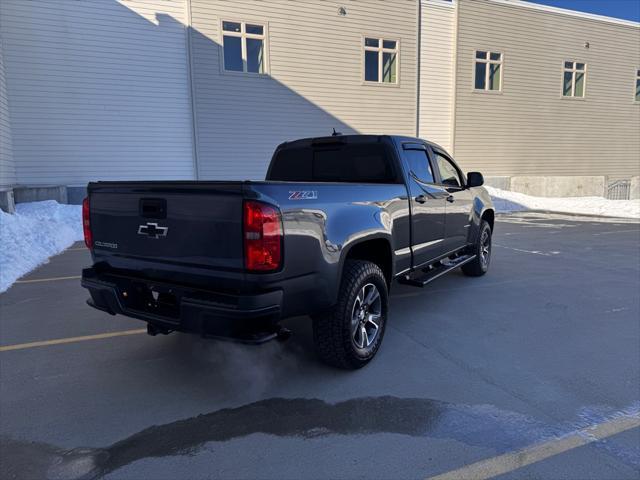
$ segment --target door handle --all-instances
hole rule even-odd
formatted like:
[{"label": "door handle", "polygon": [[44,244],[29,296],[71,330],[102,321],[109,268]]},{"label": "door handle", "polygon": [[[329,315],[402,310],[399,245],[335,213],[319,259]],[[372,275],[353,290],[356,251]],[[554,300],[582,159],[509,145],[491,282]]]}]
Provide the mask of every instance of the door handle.
[{"label": "door handle", "polygon": [[427,200],[427,199],[425,195],[420,195],[414,198],[417,203],[424,204]]},{"label": "door handle", "polygon": [[446,199],[449,203],[453,203],[455,201],[455,197],[453,195],[449,195]]}]

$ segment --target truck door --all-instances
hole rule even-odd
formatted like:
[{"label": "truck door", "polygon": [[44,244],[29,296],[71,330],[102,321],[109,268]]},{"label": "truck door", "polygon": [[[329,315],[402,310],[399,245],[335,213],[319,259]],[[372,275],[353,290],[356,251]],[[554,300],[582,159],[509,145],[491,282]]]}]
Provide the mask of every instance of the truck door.
[{"label": "truck door", "polygon": [[448,252],[457,249],[466,245],[468,241],[468,236],[471,220],[473,197],[471,193],[466,187],[466,179],[456,164],[444,151],[437,149],[432,149],[437,171],[438,184],[448,192],[446,200],[445,241],[445,251]]},{"label": "truck door", "polygon": [[403,143],[402,148],[402,153],[407,171],[407,179],[410,198],[411,214],[411,247],[414,267],[418,267],[433,260],[444,252],[445,228],[445,211],[446,199],[449,194],[442,186],[436,184],[426,146],[421,143]]}]

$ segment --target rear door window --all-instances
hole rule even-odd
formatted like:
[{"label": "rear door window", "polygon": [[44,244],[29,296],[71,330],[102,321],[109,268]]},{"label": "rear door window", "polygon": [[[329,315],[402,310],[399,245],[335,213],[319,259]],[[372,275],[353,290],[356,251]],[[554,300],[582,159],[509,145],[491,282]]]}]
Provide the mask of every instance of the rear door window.
[{"label": "rear door window", "polygon": [[434,178],[430,163],[426,151],[422,149],[409,149],[403,151],[405,157],[411,171],[416,178],[422,182],[427,183],[434,183]]}]

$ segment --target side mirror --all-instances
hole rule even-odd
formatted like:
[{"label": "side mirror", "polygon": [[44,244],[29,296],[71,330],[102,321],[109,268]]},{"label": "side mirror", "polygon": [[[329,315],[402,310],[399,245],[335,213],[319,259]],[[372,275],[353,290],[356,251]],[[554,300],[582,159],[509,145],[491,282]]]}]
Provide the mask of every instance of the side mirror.
[{"label": "side mirror", "polygon": [[484,184],[484,180],[483,175],[479,172],[469,172],[467,175],[467,188],[476,187],[482,186]]}]

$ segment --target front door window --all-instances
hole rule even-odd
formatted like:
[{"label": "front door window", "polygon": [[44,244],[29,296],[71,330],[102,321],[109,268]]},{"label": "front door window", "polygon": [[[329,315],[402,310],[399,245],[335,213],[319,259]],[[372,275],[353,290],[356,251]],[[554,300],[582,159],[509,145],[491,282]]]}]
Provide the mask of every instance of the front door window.
[{"label": "front door window", "polygon": [[448,187],[456,187],[461,188],[463,185],[462,179],[459,172],[455,166],[445,157],[440,154],[436,153],[435,157],[440,174],[441,178],[441,183]]}]

